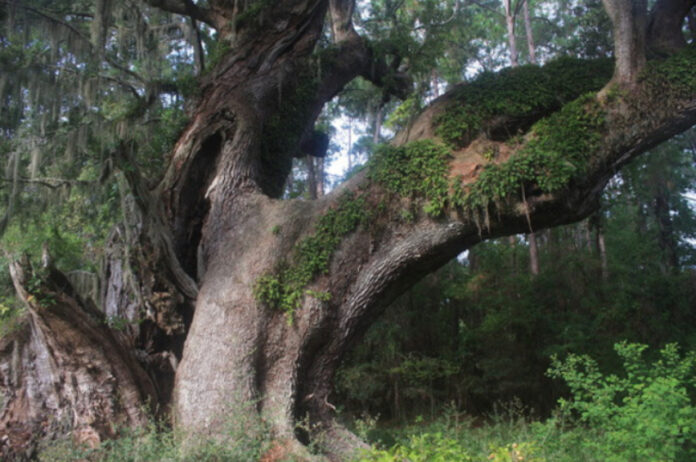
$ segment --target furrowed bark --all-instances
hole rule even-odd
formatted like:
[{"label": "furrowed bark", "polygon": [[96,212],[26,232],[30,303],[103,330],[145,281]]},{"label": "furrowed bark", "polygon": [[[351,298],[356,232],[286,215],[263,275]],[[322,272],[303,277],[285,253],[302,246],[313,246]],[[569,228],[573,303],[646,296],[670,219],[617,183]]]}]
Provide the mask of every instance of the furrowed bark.
[{"label": "furrowed bark", "polygon": [[615,81],[620,84],[631,85],[636,81],[646,62],[645,47],[645,40],[647,20],[647,0],[602,0],[613,26],[614,46],[614,51],[616,63]]},{"label": "furrowed bark", "polygon": [[37,444],[41,441],[71,435],[76,442],[96,446],[103,437],[115,436],[119,426],[137,426],[146,422],[146,405],[157,402],[156,390],[150,378],[140,366],[122,335],[110,329],[102,312],[98,311],[90,301],[82,299],[74,290],[64,275],[49,265],[36,272],[24,261],[11,263],[10,272],[18,295],[27,307],[28,315],[16,331],[3,339],[0,345],[0,387],[3,397],[0,413],[0,431],[3,435],[0,451],[9,459],[28,459],[36,455]]}]

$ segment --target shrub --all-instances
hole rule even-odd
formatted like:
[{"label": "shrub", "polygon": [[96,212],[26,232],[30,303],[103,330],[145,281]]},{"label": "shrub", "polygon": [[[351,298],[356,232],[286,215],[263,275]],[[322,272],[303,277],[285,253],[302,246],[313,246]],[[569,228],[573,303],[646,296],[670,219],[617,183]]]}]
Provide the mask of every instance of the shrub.
[{"label": "shrub", "polygon": [[642,356],[648,346],[623,342],[615,345],[615,349],[622,361],[625,374],[620,376],[615,374],[605,375],[600,372],[596,362],[588,356],[571,355],[563,362],[554,357],[549,373],[552,377],[564,379],[570,388],[572,399],[560,401],[561,410],[575,413],[581,424],[587,427],[593,435],[581,443],[592,449],[600,460],[611,461],[627,461],[631,460],[680,461],[693,460],[696,455],[696,410],[692,402],[695,380],[696,353],[692,352],[682,356],[676,344],[669,344],[660,351],[657,360],[649,362]]}]

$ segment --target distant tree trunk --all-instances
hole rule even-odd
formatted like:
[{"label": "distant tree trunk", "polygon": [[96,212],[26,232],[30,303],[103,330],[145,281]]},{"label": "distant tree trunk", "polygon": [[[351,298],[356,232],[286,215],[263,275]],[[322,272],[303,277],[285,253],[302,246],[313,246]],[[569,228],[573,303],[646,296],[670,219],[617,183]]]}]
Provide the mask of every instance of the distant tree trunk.
[{"label": "distant tree trunk", "polygon": [[[522,5],[526,37],[529,54],[529,64],[536,64],[535,46],[528,5],[528,0],[520,0],[524,3]],[[527,236],[529,244],[530,273],[535,276],[539,274],[539,257],[538,252],[537,237],[535,232],[532,232]]]},{"label": "distant tree trunk", "polygon": [[609,273],[607,253],[604,234],[603,230],[600,226],[597,230],[597,240],[600,258],[601,270],[601,275],[603,280],[607,281],[609,277]]},{"label": "distant tree trunk", "polygon": [[535,276],[539,274],[539,270],[538,249],[536,235],[535,233],[530,233],[528,236],[529,245],[530,267],[530,273]]},{"label": "distant tree trunk", "polygon": [[609,275],[607,252],[605,240],[602,215],[599,213],[595,213],[588,219],[588,229],[594,228],[595,232],[595,237],[596,247],[600,262],[600,273],[603,281],[608,281]]},{"label": "distant tree trunk", "polygon": [[308,199],[313,200],[317,199],[318,183],[316,170],[315,168],[314,157],[310,156],[305,156],[305,162],[307,173],[307,189],[306,193]]},{"label": "distant tree trunk", "polygon": [[348,130],[347,139],[347,153],[348,171],[352,171],[353,166],[352,151],[352,147],[353,143],[352,138],[352,118],[349,118]]},{"label": "distant tree trunk", "polygon": [[658,191],[653,200],[653,210],[658,228],[658,244],[662,252],[664,260],[664,267],[669,271],[675,271],[679,266],[677,243],[675,237],[671,214],[671,210],[668,191],[665,191],[666,186],[662,185],[658,189]]},{"label": "distant tree trunk", "polygon": [[529,0],[523,0],[522,10],[523,8],[523,15],[529,55],[529,64],[537,64],[536,57],[535,49],[535,45],[529,10]]},{"label": "distant tree trunk", "polygon": [[440,96],[440,92],[439,75],[436,69],[432,69],[434,70],[431,73],[431,84],[433,93],[433,97],[436,98]]},{"label": "distant tree trunk", "polygon": [[510,257],[511,271],[515,274],[517,274],[517,237],[514,235],[512,235],[507,237],[508,244],[510,248]]},{"label": "distant tree trunk", "polygon": [[315,159],[316,165],[316,173],[317,179],[316,190],[316,194],[317,198],[322,198],[325,194],[325,186],[326,182],[325,169],[325,157],[321,157]]},{"label": "distant tree trunk", "polygon": [[378,144],[380,142],[381,132],[384,114],[384,107],[381,103],[375,113],[374,120],[373,136],[372,140],[374,144]]},{"label": "distant tree trunk", "polygon": [[505,12],[505,17],[507,32],[511,67],[516,67],[518,64],[518,54],[515,35],[515,21],[516,15],[512,5],[512,0],[503,0]]}]

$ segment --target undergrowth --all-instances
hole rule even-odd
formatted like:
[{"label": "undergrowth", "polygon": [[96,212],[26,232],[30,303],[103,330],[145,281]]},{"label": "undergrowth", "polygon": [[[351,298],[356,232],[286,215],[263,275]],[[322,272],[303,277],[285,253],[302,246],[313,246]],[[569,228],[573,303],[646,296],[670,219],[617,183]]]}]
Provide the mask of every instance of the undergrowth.
[{"label": "undergrowth", "polygon": [[[544,421],[530,421],[524,409],[518,406],[510,406],[491,416],[488,424],[482,425],[450,408],[439,420],[426,424],[419,424],[396,430],[385,439],[385,432],[374,433],[373,449],[358,456],[356,460],[377,462],[428,461],[468,462],[477,461],[516,462],[520,461],[553,462],[569,462],[690,461],[696,459],[696,410],[693,399],[696,383],[696,352],[681,354],[675,343],[665,346],[652,361],[645,358],[646,345],[623,343],[615,344],[615,349],[623,364],[623,374],[605,374],[598,370],[596,361],[585,355],[571,355],[562,361],[555,357],[548,373],[551,377],[563,379],[570,388],[571,398],[559,401],[559,407],[554,416]],[[396,444],[384,447],[383,441],[396,439]]]},{"label": "undergrowth", "polygon": [[116,439],[104,441],[96,447],[92,448],[75,444],[70,437],[55,441],[40,449],[37,458],[40,462],[65,462],[72,461],[95,462],[227,462],[256,461],[261,459],[270,446],[270,434],[268,429],[255,414],[255,405],[248,405],[252,407],[249,413],[236,413],[234,418],[228,417],[222,425],[222,430],[218,438],[201,438],[186,440],[183,435],[165,426],[152,421],[149,425],[141,428],[123,428]]}]

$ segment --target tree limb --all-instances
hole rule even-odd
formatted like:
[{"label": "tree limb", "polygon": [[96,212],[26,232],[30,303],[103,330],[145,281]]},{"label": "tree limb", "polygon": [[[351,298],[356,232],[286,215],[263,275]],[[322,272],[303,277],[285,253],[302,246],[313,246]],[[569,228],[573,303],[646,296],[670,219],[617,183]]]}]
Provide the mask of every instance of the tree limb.
[{"label": "tree limb", "polygon": [[63,186],[70,185],[76,185],[74,184],[85,185],[93,182],[86,181],[74,180],[58,178],[17,178],[16,180],[3,178],[0,178],[0,181],[7,183],[12,183],[15,181],[22,183],[29,184],[36,184],[44,186],[53,189],[57,189]]},{"label": "tree limb", "polygon": [[648,51],[659,56],[666,56],[686,46],[686,41],[682,29],[685,18],[696,4],[696,0],[659,0],[654,6],[651,11],[647,31],[647,41]]},{"label": "tree limb", "polygon": [[618,83],[626,85],[634,85],[646,63],[645,41],[647,18],[647,0],[601,0],[612,22],[614,41],[614,53],[616,60],[614,80]]},{"label": "tree limb", "polygon": [[209,9],[200,7],[189,0],[145,0],[148,4],[152,6],[168,12],[188,16],[194,19],[205,23],[217,29],[221,29],[221,18]]}]

